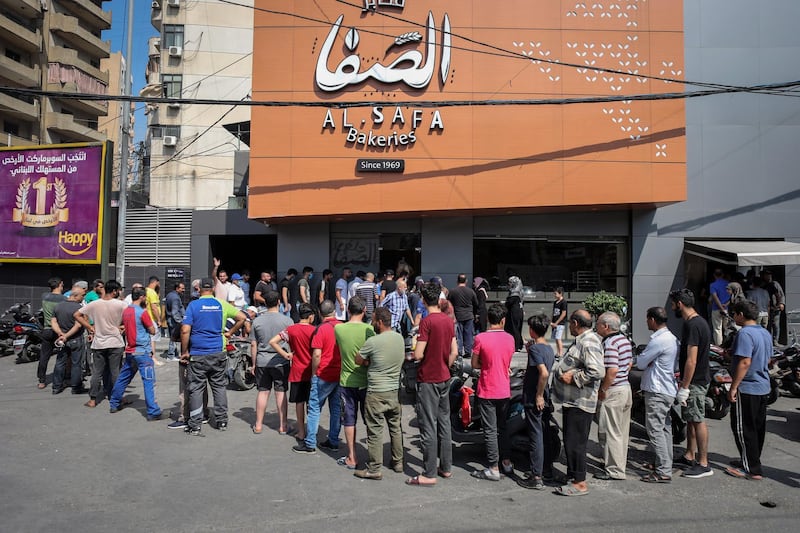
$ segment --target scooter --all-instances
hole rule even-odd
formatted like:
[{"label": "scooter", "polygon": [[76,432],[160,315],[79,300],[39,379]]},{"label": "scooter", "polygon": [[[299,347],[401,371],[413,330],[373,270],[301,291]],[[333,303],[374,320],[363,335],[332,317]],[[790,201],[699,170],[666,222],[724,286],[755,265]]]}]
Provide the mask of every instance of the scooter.
[{"label": "scooter", "polygon": [[405,337],[405,359],[401,368],[400,381],[401,387],[405,392],[413,398],[416,394],[417,373],[420,363],[414,359],[414,351],[416,347],[417,331],[415,328],[409,335]]},{"label": "scooter", "polygon": [[41,348],[42,321],[39,313],[36,317],[30,313],[30,302],[18,304],[12,308],[15,321],[10,335],[13,353],[16,357],[15,363],[19,364],[33,362],[39,359]]},{"label": "scooter", "polygon": [[[644,393],[641,389],[641,379],[644,371],[639,370],[633,365],[629,371],[628,379],[632,390],[632,418],[642,425],[645,425],[645,415],[646,411]],[[682,443],[686,438],[686,424],[682,417],[680,404],[674,403],[669,412],[672,428],[673,444],[678,445]],[[644,344],[636,349],[637,356],[643,350]],[[678,376],[676,373],[676,381]]]},{"label": "scooter", "polygon": [[[792,346],[779,355],[775,356],[770,362],[770,370],[771,384],[786,392],[788,396],[796,397],[800,397],[800,352],[797,347]],[[775,401],[780,393],[780,390],[775,390]],[[771,392],[770,400],[772,400],[772,390]]]},{"label": "scooter", "polygon": [[255,385],[255,378],[251,371],[252,367],[252,361],[250,351],[250,340],[243,338],[233,338],[228,341],[226,348],[227,352],[226,375],[228,385],[233,384],[240,390],[251,390]]},{"label": "scooter", "polygon": [[717,420],[725,418],[729,412],[731,407],[728,397],[728,393],[731,387],[732,379],[731,375],[725,367],[726,363],[726,359],[724,355],[716,352],[713,349],[709,354],[709,369],[711,376],[711,382],[709,386],[705,401],[706,405],[706,417]]}]

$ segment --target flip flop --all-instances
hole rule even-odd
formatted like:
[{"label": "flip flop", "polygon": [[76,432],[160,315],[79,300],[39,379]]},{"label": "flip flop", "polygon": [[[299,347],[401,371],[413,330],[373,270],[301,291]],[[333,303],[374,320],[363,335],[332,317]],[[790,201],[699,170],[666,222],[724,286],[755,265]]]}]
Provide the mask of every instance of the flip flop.
[{"label": "flip flop", "polygon": [[653,483],[671,483],[671,477],[663,476],[659,475],[654,472],[641,477],[640,479],[642,482]]},{"label": "flip flop", "polygon": [[452,478],[452,472],[446,472],[440,469],[436,471],[438,475],[443,478],[448,479]]},{"label": "flip flop", "polygon": [[435,486],[436,485],[435,481],[434,483],[421,483],[418,475],[410,478],[405,481],[405,484],[410,486],[429,487]]},{"label": "flip flop", "polygon": [[38,383],[37,388],[41,390],[46,388],[46,384],[44,383]]},{"label": "flip flop", "polygon": [[588,494],[589,490],[583,490],[577,489],[573,484],[570,484],[559,487],[553,492],[558,495],[565,496],[584,496]]},{"label": "flip flop", "polygon": [[483,470],[475,470],[470,473],[471,477],[478,479],[499,482],[501,478],[499,472],[496,477],[492,475],[488,468]]},{"label": "flip flop", "polygon": [[263,430],[263,426],[262,429],[256,429],[256,427],[255,426],[251,426],[252,432],[255,434],[261,434]]},{"label": "flip flop", "polygon": [[338,465],[346,467],[349,470],[355,470],[357,466],[358,465],[351,465],[347,464],[347,457],[345,456],[341,457],[336,461]]},{"label": "flip flop", "polygon": [[731,476],[740,479],[747,479],[756,481],[760,481],[764,478],[759,475],[753,475],[740,468],[729,467],[725,469],[726,473]]}]

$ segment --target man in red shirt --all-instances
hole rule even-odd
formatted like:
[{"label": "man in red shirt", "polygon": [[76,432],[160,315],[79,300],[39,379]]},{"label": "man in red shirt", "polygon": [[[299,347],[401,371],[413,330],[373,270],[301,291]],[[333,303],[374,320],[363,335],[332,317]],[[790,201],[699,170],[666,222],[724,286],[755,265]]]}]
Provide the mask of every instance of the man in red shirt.
[{"label": "man in red shirt", "polygon": [[441,312],[439,305],[440,287],[429,282],[422,287],[422,296],[429,314],[420,322],[418,339],[414,355],[415,360],[421,361],[417,376],[417,413],[423,457],[423,473],[406,480],[407,485],[431,485],[436,483],[437,467],[437,459],[439,459],[438,474],[445,478],[451,477],[452,455],[449,395],[450,367],[457,357],[458,351],[453,322],[449,316]]},{"label": "man in red shirt", "polygon": [[[505,426],[510,397],[510,368],[512,357],[515,351],[515,338],[505,331],[505,309],[500,304],[493,304],[488,311],[489,330],[475,337],[474,341],[472,363],[473,368],[481,371],[477,386],[477,400],[485,442],[489,467],[482,470],[476,470],[471,473],[472,477],[494,481],[500,481],[499,459],[502,459],[503,474],[513,474],[513,466],[510,461],[511,448]],[[498,431],[500,448],[498,453]]]},{"label": "man in red shirt", "polygon": [[[276,352],[291,362],[291,368],[289,374],[290,390],[288,402],[296,404],[297,428],[296,440],[304,440],[306,436],[305,417],[306,405],[310,396],[312,371],[311,362],[311,338],[315,330],[313,325],[314,317],[314,312],[309,304],[303,303],[298,306],[299,322],[290,326],[271,339],[269,343]],[[288,343],[291,353],[287,352],[281,345],[282,341]]]},{"label": "man in red shirt", "polygon": [[319,307],[324,320],[316,329],[311,339],[312,356],[311,361],[311,388],[309,397],[305,440],[292,448],[295,453],[311,454],[316,453],[318,431],[321,408],[328,401],[330,417],[328,438],[319,444],[320,448],[336,451],[339,447],[339,435],[341,420],[341,406],[339,394],[339,381],[341,369],[341,358],[334,331],[335,325],[341,322],[335,318],[335,306],[331,300],[323,300]]}]

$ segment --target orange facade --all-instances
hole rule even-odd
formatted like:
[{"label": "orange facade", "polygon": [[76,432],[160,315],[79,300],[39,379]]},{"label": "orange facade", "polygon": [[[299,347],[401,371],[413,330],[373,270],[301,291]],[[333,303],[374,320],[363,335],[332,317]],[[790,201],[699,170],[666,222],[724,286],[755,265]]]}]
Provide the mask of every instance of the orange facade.
[{"label": "orange facade", "polygon": [[[276,222],[327,217],[333,220],[361,217],[444,212],[514,212],[547,209],[664,204],[686,199],[685,113],[683,100],[621,100],[609,102],[565,103],[568,99],[683,92],[683,84],[640,77],[683,78],[683,18],[681,2],[618,0],[600,3],[544,0],[439,0],[335,0],[297,1],[255,0],[253,100],[296,103],[285,107],[253,107],[252,116],[249,217]],[[356,167],[359,159],[375,160],[372,165],[404,163],[404,172],[365,172]],[[363,107],[339,108],[343,103],[360,103]],[[544,106],[519,103],[548,101]]]}]

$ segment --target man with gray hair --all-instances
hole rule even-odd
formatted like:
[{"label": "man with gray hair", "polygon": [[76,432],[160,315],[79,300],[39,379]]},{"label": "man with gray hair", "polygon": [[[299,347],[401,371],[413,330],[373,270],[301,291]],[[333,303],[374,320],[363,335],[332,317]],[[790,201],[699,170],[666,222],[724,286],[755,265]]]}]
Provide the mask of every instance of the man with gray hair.
[{"label": "man with gray hair", "polygon": [[595,479],[608,480],[625,480],[632,401],[632,393],[628,380],[628,376],[632,360],[632,347],[626,336],[620,332],[620,316],[610,311],[600,315],[597,320],[596,331],[603,339],[605,375],[600,385],[598,396],[599,401],[598,412],[598,442],[603,447],[604,469],[595,475]]}]

